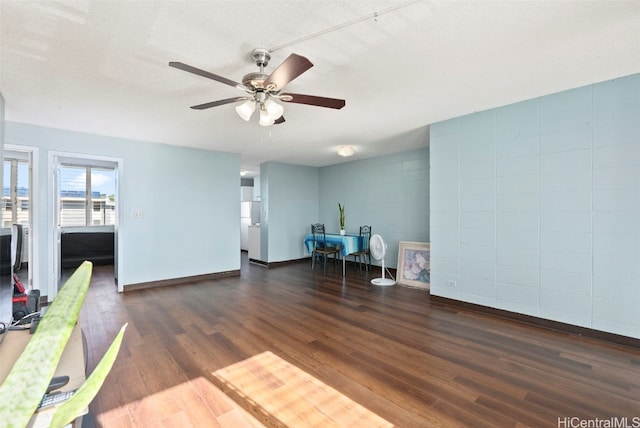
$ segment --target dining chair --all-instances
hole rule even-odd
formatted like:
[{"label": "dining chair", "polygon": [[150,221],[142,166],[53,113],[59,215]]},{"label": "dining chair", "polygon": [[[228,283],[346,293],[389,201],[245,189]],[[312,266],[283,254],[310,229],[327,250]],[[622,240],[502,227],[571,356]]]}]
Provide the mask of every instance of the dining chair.
[{"label": "dining chair", "polygon": [[334,262],[338,260],[339,249],[335,246],[327,245],[326,242],[325,224],[317,223],[311,225],[311,228],[313,236],[312,259],[312,270],[314,269],[316,257],[322,257],[323,261],[323,272],[326,273],[327,256],[334,255]]},{"label": "dining chair", "polygon": [[367,225],[362,225],[364,226],[360,226],[360,230],[359,234],[360,238],[361,246],[360,250],[349,254],[349,256],[354,256],[354,262],[358,260],[359,267],[361,272],[362,266],[362,257],[365,261],[365,270],[369,272],[371,265],[371,257],[369,249],[369,243],[371,236],[371,226]]}]

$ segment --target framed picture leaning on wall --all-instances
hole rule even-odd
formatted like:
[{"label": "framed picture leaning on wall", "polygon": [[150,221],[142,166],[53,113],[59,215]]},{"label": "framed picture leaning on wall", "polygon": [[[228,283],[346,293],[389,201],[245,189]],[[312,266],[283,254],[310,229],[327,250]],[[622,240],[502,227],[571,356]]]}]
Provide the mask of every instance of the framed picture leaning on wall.
[{"label": "framed picture leaning on wall", "polygon": [[399,246],[397,273],[397,282],[400,284],[425,289],[429,289],[430,283],[430,243],[400,241]]}]

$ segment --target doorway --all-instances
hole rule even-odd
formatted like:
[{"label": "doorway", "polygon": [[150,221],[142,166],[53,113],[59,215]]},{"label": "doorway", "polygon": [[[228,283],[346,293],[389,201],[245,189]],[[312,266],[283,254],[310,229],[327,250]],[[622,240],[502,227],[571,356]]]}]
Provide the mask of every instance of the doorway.
[{"label": "doorway", "polygon": [[27,290],[34,288],[34,272],[38,272],[38,261],[36,244],[37,240],[37,232],[34,228],[33,214],[35,210],[35,203],[33,195],[36,194],[37,180],[34,165],[37,160],[37,148],[22,146],[6,145],[3,154],[3,192],[2,197],[0,238],[3,247],[1,252],[2,256],[1,274],[9,278],[6,283],[13,284],[15,278],[22,283]]},{"label": "doorway", "polygon": [[77,266],[85,260],[90,260],[95,265],[113,265],[114,284],[117,284],[121,265],[118,255],[119,193],[119,177],[122,161],[119,159],[84,155],[74,155],[66,153],[50,153],[50,165],[53,175],[52,204],[54,211],[51,239],[52,245],[51,270],[56,281],[53,289],[49,289],[49,300],[53,299],[64,282],[64,276],[74,271]]}]

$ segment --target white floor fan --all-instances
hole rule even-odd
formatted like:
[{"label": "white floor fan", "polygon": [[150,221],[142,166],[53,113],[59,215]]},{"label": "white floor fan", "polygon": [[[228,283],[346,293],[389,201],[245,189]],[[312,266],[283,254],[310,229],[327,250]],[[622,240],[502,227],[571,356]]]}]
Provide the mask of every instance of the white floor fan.
[{"label": "white floor fan", "polygon": [[381,260],[382,274],[382,278],[376,278],[371,280],[372,285],[385,286],[392,286],[396,284],[396,281],[392,278],[385,278],[385,260],[384,260],[387,250],[387,246],[382,237],[378,234],[371,235],[369,247],[370,254],[373,258],[377,260]]}]

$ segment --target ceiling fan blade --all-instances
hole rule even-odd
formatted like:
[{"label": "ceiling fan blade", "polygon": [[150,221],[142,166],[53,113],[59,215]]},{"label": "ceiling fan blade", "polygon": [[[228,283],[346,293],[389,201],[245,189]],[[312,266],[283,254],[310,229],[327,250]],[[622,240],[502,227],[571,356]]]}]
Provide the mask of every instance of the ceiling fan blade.
[{"label": "ceiling fan blade", "polygon": [[236,97],[232,98],[229,98],[197,105],[190,107],[193,109],[201,110],[232,103],[242,101],[249,99],[249,97]]},{"label": "ceiling fan blade", "polygon": [[292,54],[273,71],[263,83],[264,87],[267,88],[271,85],[273,85],[273,91],[278,91],[283,89],[287,84],[312,67],[314,66],[307,58],[296,54]]},{"label": "ceiling fan blade", "polygon": [[285,122],[285,120],[284,116],[281,116],[275,120],[274,123],[275,124],[280,124]]},{"label": "ceiling fan blade", "polygon": [[315,96],[309,95],[289,93],[284,93],[279,96],[281,101],[286,102],[304,104],[316,106],[336,109],[340,109],[344,107],[346,103],[344,99],[339,99]]},{"label": "ceiling fan blade", "polygon": [[214,74],[180,62],[169,62],[169,66],[185,71],[207,78],[214,80],[227,85],[240,88],[245,88],[242,84],[231,80],[221,76]]}]

